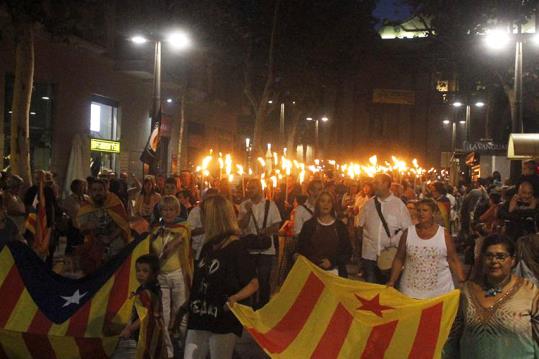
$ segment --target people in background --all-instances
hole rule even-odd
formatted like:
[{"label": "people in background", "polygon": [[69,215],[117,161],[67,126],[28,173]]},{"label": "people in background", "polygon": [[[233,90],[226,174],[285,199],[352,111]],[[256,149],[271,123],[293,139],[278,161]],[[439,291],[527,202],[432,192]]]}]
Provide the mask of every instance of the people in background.
[{"label": "people in background", "polygon": [[307,190],[308,197],[305,203],[298,206],[295,212],[294,225],[294,235],[298,236],[305,222],[312,218],[316,202],[319,195],[322,191],[324,187],[322,181],[315,179],[311,181],[310,180]]},{"label": "people in background", "polygon": [[90,200],[82,205],[77,216],[77,223],[81,232],[84,237],[84,244],[81,249],[81,268],[87,274],[93,272],[98,268],[117,254],[129,242],[131,238],[127,214],[120,199],[115,195],[107,191],[105,181],[101,180],[93,180],[89,190]]},{"label": "people in background", "polygon": [[348,236],[348,232],[345,224],[336,218],[333,196],[328,192],[322,192],[318,197],[315,207],[314,216],[305,223],[298,237],[297,250],[297,254],[302,255],[321,268],[327,271],[340,276],[347,277],[346,265],[352,254],[352,248]]},{"label": "people in background", "polygon": [[275,242],[272,237],[278,233],[281,221],[281,217],[276,205],[273,201],[264,198],[260,181],[256,180],[251,180],[247,182],[247,199],[240,205],[239,218],[239,225],[242,230],[242,235],[262,235],[271,237],[269,248],[265,249],[257,249],[251,248],[250,252],[254,261],[260,287],[258,295],[256,299],[255,308],[260,308],[269,302],[271,291],[271,284],[270,280],[272,269],[275,264],[276,254]]},{"label": "people in background", "polygon": [[157,191],[157,189],[154,176],[149,175],[144,177],[142,188],[140,193],[137,197],[134,208],[134,215],[142,217],[150,223],[154,222],[152,216],[155,205],[159,203],[161,196]]},{"label": "people in background", "polygon": [[403,231],[411,225],[411,221],[409,213],[403,201],[395,196],[390,192],[390,188],[392,181],[390,176],[386,174],[377,174],[374,179],[375,197],[369,199],[363,207],[360,216],[360,232],[362,236],[362,250],[361,254],[362,258],[361,262],[366,281],[373,283],[382,283],[387,280],[377,266],[377,258],[383,248],[397,244]]}]

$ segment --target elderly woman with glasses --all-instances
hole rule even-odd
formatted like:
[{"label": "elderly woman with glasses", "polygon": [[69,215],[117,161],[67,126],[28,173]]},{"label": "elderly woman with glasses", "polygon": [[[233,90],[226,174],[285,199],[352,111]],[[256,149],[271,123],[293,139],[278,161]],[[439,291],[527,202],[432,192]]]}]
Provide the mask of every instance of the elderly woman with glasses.
[{"label": "elderly woman with glasses", "polygon": [[460,308],[444,351],[444,358],[471,358],[475,359],[490,358],[539,358],[539,289],[527,280],[513,274],[512,270],[515,265],[515,247],[512,241],[506,237],[494,234],[485,238],[481,250],[482,272],[475,281],[467,282],[462,291]]}]

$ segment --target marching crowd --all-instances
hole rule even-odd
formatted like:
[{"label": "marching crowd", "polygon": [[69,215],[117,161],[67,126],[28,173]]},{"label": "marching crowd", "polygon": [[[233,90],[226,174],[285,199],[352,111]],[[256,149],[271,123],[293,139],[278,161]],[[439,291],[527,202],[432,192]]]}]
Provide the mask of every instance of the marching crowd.
[{"label": "marching crowd", "polygon": [[[28,188],[19,177],[7,174],[2,175],[0,202],[0,239],[24,241],[57,272],[69,278],[79,278],[93,272],[120,252],[135,234],[150,233],[151,253],[137,259],[136,272],[140,287],[136,293],[149,299],[150,318],[162,328],[163,351],[147,346],[148,356],[173,358],[180,345],[184,358],[233,358],[236,340],[242,333],[242,326],[228,308],[236,302],[259,308],[264,306],[285,278],[295,259],[301,255],[328,272],[393,287],[412,298],[423,299],[445,294],[458,286],[462,291],[460,308],[444,352],[447,358],[535,358],[539,357],[539,238],[537,234],[539,185],[535,161],[524,163],[522,177],[513,184],[503,182],[498,172],[470,183],[463,180],[454,186],[436,178],[416,180],[404,177],[395,182],[390,175],[381,173],[356,181],[324,175],[290,186],[283,186],[269,193],[262,188],[261,181],[253,178],[235,187],[224,181],[215,180],[206,188],[187,170],[176,176],[145,176],[141,182],[133,175],[105,173],[96,178],[78,179],[71,183],[71,193],[63,198],[52,173],[36,171],[34,185]],[[47,249],[37,247],[29,219],[43,200],[50,239]],[[134,309],[132,318],[120,334],[121,338],[137,340],[141,324]]]}]

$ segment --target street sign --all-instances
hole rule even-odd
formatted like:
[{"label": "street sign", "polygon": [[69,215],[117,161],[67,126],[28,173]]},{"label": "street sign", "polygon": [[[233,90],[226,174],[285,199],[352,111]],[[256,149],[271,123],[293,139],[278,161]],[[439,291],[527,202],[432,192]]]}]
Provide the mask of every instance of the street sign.
[{"label": "street sign", "polygon": [[404,105],[415,105],[415,91],[407,90],[381,89],[373,89],[373,103],[393,104]]},{"label": "street sign", "polygon": [[119,141],[115,141],[98,139],[91,138],[90,144],[91,146],[90,150],[93,151],[99,152],[116,153],[120,153],[120,143]]}]

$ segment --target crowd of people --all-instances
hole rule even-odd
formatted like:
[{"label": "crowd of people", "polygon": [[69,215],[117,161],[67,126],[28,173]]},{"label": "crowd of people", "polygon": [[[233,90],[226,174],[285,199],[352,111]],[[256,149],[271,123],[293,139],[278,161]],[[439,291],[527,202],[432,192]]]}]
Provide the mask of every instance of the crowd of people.
[{"label": "crowd of people", "polygon": [[[237,186],[215,179],[208,187],[186,170],[178,176],[146,176],[140,181],[134,175],[105,173],[96,178],[76,179],[71,184],[71,194],[63,197],[52,173],[37,170],[33,186],[27,188],[19,176],[4,174],[1,181],[0,210],[0,239],[26,242],[58,273],[71,278],[80,278],[93,272],[120,252],[136,233],[149,235],[152,253],[137,259],[138,297],[145,297],[152,319],[163,328],[163,353],[147,353],[149,357],[171,357],[180,352],[187,358],[232,358],[236,341],[242,333],[242,326],[228,308],[237,302],[260,308],[269,302],[298,256],[303,256],[322,269],[332,274],[390,286],[413,298],[426,299],[447,293],[457,287],[462,290],[460,309],[445,350],[445,357],[501,358],[511,354],[523,359],[539,356],[539,238],[537,234],[539,185],[535,162],[524,163],[522,177],[513,184],[503,182],[499,173],[468,183],[464,180],[453,186],[438,178],[393,180],[390,174],[381,173],[355,181],[327,174],[315,176],[304,182],[266,192],[259,179],[251,178]],[[40,201],[44,201],[51,242],[45,251],[36,249],[32,232],[28,228],[28,219]],[[141,329],[138,312],[134,309],[132,318],[120,334],[122,338],[136,340]]]}]

